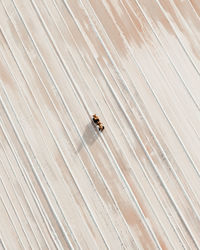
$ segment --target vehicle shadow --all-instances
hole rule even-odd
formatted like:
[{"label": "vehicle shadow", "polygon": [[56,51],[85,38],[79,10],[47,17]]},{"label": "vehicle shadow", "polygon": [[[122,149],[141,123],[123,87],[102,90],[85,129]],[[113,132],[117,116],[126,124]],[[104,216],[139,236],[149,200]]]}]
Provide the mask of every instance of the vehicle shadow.
[{"label": "vehicle shadow", "polygon": [[97,134],[95,125],[91,122],[92,123],[89,123],[86,127],[84,132],[82,136],[82,140],[79,145],[77,151],[78,154],[82,149],[84,146],[84,141],[87,146],[91,146],[96,140],[98,138],[98,134]]}]

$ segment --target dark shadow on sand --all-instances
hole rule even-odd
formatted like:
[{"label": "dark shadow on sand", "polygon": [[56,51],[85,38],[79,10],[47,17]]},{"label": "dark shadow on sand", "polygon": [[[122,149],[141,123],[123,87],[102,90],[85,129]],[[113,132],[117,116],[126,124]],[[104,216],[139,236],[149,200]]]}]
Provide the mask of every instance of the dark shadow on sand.
[{"label": "dark shadow on sand", "polygon": [[78,154],[84,146],[84,142],[87,146],[90,146],[95,142],[98,137],[98,133],[96,128],[94,124],[92,122],[90,123],[86,126],[83,136],[82,134],[82,139],[78,147],[77,152]]}]

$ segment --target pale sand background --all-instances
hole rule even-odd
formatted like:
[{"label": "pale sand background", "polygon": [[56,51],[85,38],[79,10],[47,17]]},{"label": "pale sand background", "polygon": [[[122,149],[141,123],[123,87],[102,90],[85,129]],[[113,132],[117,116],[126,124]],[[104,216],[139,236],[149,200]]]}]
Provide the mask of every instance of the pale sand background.
[{"label": "pale sand background", "polygon": [[[200,248],[200,94],[200,0],[0,0],[0,181],[0,249],[82,249],[86,250],[107,249],[196,249]],[[105,125],[104,133],[99,133],[91,123],[92,113],[97,113]]]}]

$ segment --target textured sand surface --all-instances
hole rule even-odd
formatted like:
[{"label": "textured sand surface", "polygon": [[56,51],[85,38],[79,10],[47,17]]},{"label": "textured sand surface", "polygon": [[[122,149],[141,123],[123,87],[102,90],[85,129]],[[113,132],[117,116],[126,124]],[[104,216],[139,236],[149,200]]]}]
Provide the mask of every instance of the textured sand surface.
[{"label": "textured sand surface", "polygon": [[[0,0],[0,245],[0,249],[16,250],[25,249],[81,249],[85,250],[108,249],[116,250],[125,249],[200,249],[200,71],[200,0]],[[101,134],[91,122],[91,117],[94,113],[98,114],[106,129]]]}]

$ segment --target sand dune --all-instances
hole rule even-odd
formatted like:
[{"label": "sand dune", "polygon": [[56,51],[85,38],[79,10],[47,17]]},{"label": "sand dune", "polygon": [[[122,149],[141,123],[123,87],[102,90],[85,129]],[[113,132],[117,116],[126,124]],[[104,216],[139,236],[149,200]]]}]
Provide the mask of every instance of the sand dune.
[{"label": "sand dune", "polygon": [[[200,249],[200,244],[200,112],[200,6],[197,0],[56,0],[0,0],[0,7],[0,192],[0,249],[96,249]],[[91,120],[94,113],[98,115],[106,128],[100,133]]]}]

